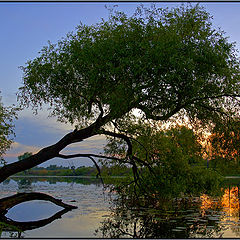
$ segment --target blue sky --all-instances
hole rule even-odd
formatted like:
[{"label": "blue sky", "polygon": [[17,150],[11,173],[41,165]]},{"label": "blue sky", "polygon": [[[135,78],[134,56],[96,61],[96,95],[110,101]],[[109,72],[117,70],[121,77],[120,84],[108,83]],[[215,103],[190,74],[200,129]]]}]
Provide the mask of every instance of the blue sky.
[{"label": "blue sky", "polygon": [[[68,32],[73,31],[80,21],[87,25],[94,24],[103,18],[107,20],[108,12],[104,5],[112,6],[117,4],[119,9],[131,14],[140,3],[133,3],[116,2],[118,3],[104,2],[52,3],[6,3],[0,2],[0,25],[1,29],[0,46],[0,89],[3,103],[7,106],[16,102],[16,93],[22,82],[22,73],[18,66],[24,66],[27,60],[35,58],[43,46],[47,45],[47,41],[56,42],[67,34]],[[36,152],[41,148],[54,143],[72,129],[70,125],[57,123],[55,119],[51,119],[47,117],[47,112],[40,112],[37,116],[33,115],[30,109],[25,109],[19,113],[19,118],[16,122],[15,130],[16,134],[15,142],[10,151],[8,151],[5,158],[9,162],[15,161],[17,156],[27,151]],[[213,17],[213,22],[216,27],[219,27],[226,32],[226,36],[230,36],[230,41],[236,41],[238,50],[240,47],[240,33],[239,29],[240,23],[240,3],[229,3],[214,2],[210,3],[201,3]],[[96,153],[101,152],[104,142],[104,137],[100,136],[69,147],[66,151],[73,153],[87,153],[92,152]],[[53,159],[42,165],[56,164],[69,166],[69,162],[76,166],[85,165],[92,165],[91,161],[85,159],[65,160]],[[181,3],[164,3],[155,3],[159,7],[173,7]],[[143,3],[148,7],[151,3]]]}]

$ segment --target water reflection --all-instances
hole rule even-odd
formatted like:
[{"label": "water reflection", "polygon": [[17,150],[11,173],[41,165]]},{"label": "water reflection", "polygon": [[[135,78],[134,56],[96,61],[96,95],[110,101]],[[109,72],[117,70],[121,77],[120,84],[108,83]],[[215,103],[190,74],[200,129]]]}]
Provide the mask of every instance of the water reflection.
[{"label": "water reflection", "polygon": [[[179,198],[172,201],[162,199],[155,205],[144,207],[129,204],[126,200],[122,200],[115,194],[110,201],[106,194],[103,194],[103,188],[100,181],[94,178],[90,179],[76,178],[51,178],[45,177],[41,178],[31,178],[27,181],[22,178],[15,178],[1,185],[0,192],[2,196],[7,196],[14,193],[27,190],[46,193],[63,200],[64,202],[78,206],[78,209],[70,212],[59,212],[43,219],[47,224],[41,226],[31,221],[34,224],[28,228],[20,228],[26,226],[26,218],[22,215],[21,221],[25,222],[21,227],[19,223],[20,220],[11,216],[11,222],[1,219],[0,226],[0,234],[2,231],[2,237],[62,237],[87,238],[91,237],[118,238],[200,238],[240,237],[240,221],[239,188],[235,186],[223,189],[222,193],[218,198],[203,194],[202,196],[187,198]],[[14,225],[12,221],[16,221]],[[56,217],[60,218],[53,220]]]},{"label": "water reflection", "polygon": [[234,219],[239,219],[239,212],[240,208],[239,201],[239,187],[237,186],[233,187],[229,187],[224,190],[224,192],[223,196],[217,199],[210,196],[204,194],[200,197],[201,199],[201,208],[203,213],[203,215],[205,211],[209,209],[217,209],[221,208],[227,215],[236,218]]},{"label": "water reflection", "polygon": [[24,232],[24,231],[36,229],[43,227],[54,221],[59,218],[61,218],[63,214],[64,214],[71,210],[69,209],[64,209],[56,213],[52,216],[51,217],[35,221],[31,221],[21,222],[10,219],[8,217],[4,216],[0,216],[0,229],[1,227],[0,234],[0,238],[3,233],[5,236],[6,237],[17,237],[19,238],[24,236],[22,235]]},{"label": "water reflection", "polygon": [[233,187],[229,187],[224,190],[224,193],[222,197],[218,199],[217,200],[209,196],[205,195],[201,196],[202,203],[201,208],[204,211],[201,213],[205,214],[210,210],[214,209],[215,211],[218,210],[219,214],[217,215],[218,217],[217,221],[218,220],[220,225],[228,226],[228,230],[231,230],[234,234],[235,237],[240,235],[240,214],[239,193],[239,186],[235,186]]},{"label": "water reflection", "polygon": [[221,197],[212,197],[205,194],[199,197],[195,197],[182,199],[177,199],[171,202],[162,199],[158,204],[158,206],[151,206],[148,208],[136,208],[132,205],[128,205],[126,201],[124,202],[119,199],[115,202],[116,206],[112,209],[112,213],[102,223],[101,227],[96,230],[96,236],[108,238],[170,238],[209,238],[232,237],[240,236],[240,222],[239,187],[232,187],[224,190]]},{"label": "water reflection", "polygon": [[31,192],[32,190],[32,179],[30,178],[22,178],[17,181],[19,192]]},{"label": "water reflection", "polygon": [[[19,189],[31,189],[32,184],[40,182],[46,182],[52,185],[58,184],[61,183],[69,183],[72,187],[74,184],[78,184],[89,185],[93,184],[97,186],[101,186],[101,181],[98,179],[94,177],[57,177],[49,176],[51,177],[46,176],[42,177],[23,177],[19,176],[21,177],[16,177],[12,178],[13,180],[17,182]],[[6,180],[4,181],[9,181],[4,184],[8,184],[10,180]]]},{"label": "water reflection", "polygon": [[224,226],[220,226],[215,222],[209,222],[208,220],[201,218],[199,212],[195,209],[189,209],[193,211],[183,211],[179,210],[175,213],[174,209],[163,212],[154,209],[130,210],[117,209],[106,220],[102,222],[102,226],[96,231],[96,236],[100,236],[106,238],[126,238],[130,237],[135,238],[187,238],[206,237],[208,238],[221,237]]},{"label": "water reflection", "polygon": [[[30,230],[42,227],[50,223],[56,219],[60,217],[65,213],[78,207],[63,203],[62,200],[57,199],[49,195],[42,193],[32,192],[30,193],[20,193],[4,198],[0,199],[0,226],[1,228],[0,233],[1,236],[3,232],[7,233],[8,231],[10,237],[21,237],[23,232],[27,230]],[[53,216],[39,220],[31,221],[18,221],[11,219],[8,214],[9,208],[11,212],[14,207],[20,208],[20,214],[24,211],[31,215],[33,214],[28,207],[24,209],[23,205],[27,202],[34,205],[33,200],[44,200],[44,202],[51,202],[62,208],[62,210],[55,213]],[[39,208],[39,204],[35,204],[35,209]],[[16,232],[16,235],[13,233]]]},{"label": "water reflection", "polygon": [[[45,193],[60,199],[65,203],[79,207],[70,212],[61,211],[52,216],[51,216],[53,212],[49,213],[48,209],[53,207],[52,206],[41,208],[40,202],[32,203],[32,208],[28,208],[33,215],[31,220],[32,226],[28,225],[27,221],[28,215],[21,213],[27,209],[22,204],[16,205],[16,209],[12,208],[5,216],[11,218],[11,223],[4,217],[0,223],[0,236],[4,238],[14,237],[41,238],[45,237],[49,238],[64,238],[73,237],[77,238],[82,237],[93,237],[95,229],[99,226],[100,222],[104,219],[103,216],[108,214],[109,203],[106,196],[103,195],[103,188],[99,179],[93,178],[84,178],[53,177],[27,178],[21,177],[15,178],[15,177],[5,182],[0,184],[0,193],[1,197],[6,197],[13,194],[27,192],[23,189],[29,189],[29,194],[31,191]],[[39,220],[46,220],[36,224],[36,219]],[[32,210],[35,204],[37,205],[33,212]],[[19,228],[25,226],[29,226],[29,228]],[[47,224],[40,227],[40,224]],[[15,211],[19,207],[19,211]],[[32,227],[36,225],[36,229]],[[15,220],[15,226],[13,223]]]}]

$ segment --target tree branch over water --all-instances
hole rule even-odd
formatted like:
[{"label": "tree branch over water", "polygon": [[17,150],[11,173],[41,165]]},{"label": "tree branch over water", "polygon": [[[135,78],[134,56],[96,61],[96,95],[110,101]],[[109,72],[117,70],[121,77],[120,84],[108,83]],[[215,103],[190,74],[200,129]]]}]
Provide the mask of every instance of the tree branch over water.
[{"label": "tree branch over water", "polygon": [[[59,154],[63,149],[73,143],[81,142],[91,137],[101,134],[118,138],[124,140],[128,147],[125,154],[124,160],[116,158],[116,155],[109,158],[126,164],[131,163],[135,176],[138,180],[138,167],[144,165],[151,169],[150,163],[134,155],[130,134],[114,133],[106,130],[112,122],[125,120],[128,115],[128,123],[135,122],[131,114],[136,109],[142,110],[145,114],[145,120],[166,121],[178,114],[198,121],[204,126],[211,126],[222,121],[228,113],[229,118],[233,118],[239,115],[240,103],[237,99],[240,95],[240,63],[237,57],[235,45],[227,40],[223,32],[214,28],[210,14],[201,6],[184,5],[173,9],[160,9],[139,7],[134,15],[129,16],[123,12],[115,11],[110,12],[109,19],[91,26],[78,25],[75,33],[69,34],[56,44],[50,43],[42,49],[39,56],[27,62],[25,66],[21,68],[23,72],[23,86],[19,88],[18,99],[22,108],[31,107],[34,112],[40,109],[47,103],[50,116],[56,116],[58,121],[72,124],[75,130],[67,134],[55,144],[44,148],[37,153],[23,160],[5,165],[0,170],[0,182],[17,173],[31,168],[56,157],[68,158],[72,155],[66,156]],[[93,161],[97,155],[84,155]],[[84,157],[83,153],[71,157]],[[122,125],[120,129],[127,130],[126,126]],[[137,132],[131,132],[131,138]],[[102,158],[108,159],[108,155]]]},{"label": "tree branch over water", "polygon": [[[42,227],[52,222],[57,219],[62,217],[62,215],[69,211],[78,207],[71,205],[62,202],[62,200],[57,199],[49,195],[42,193],[36,192],[32,192],[30,193],[20,193],[13,195],[12,196],[0,199],[0,222],[7,224],[7,228],[6,230],[9,230],[16,229],[21,232],[23,231],[30,230]],[[21,203],[31,201],[34,200],[42,200],[51,202],[59,206],[65,208],[52,216],[48,218],[36,221],[21,222],[15,221],[6,217],[5,215],[6,215],[9,209]],[[4,228],[2,229],[5,230]]]}]

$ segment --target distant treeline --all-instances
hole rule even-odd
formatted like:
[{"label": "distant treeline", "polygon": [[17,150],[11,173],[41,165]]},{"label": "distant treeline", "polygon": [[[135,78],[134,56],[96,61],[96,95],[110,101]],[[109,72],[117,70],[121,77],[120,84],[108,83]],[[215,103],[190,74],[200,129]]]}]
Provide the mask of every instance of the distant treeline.
[{"label": "distant treeline", "polygon": [[[15,175],[18,176],[96,176],[98,172],[95,166],[89,167],[81,166],[77,168],[73,167],[66,167],[54,165],[51,165],[45,168],[43,167],[35,167],[26,171],[21,172]],[[114,166],[110,167],[106,166],[102,166],[101,169],[101,175],[104,176],[127,176],[131,175],[131,168],[129,168],[125,166]]]}]

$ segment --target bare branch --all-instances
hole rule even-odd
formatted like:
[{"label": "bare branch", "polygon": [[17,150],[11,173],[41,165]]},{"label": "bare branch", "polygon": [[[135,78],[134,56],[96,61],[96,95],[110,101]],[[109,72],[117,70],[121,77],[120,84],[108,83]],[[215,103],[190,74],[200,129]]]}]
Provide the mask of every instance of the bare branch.
[{"label": "bare branch", "polygon": [[[167,120],[172,116],[178,112],[183,108],[190,104],[192,104],[198,101],[209,99],[215,99],[225,97],[229,97],[233,98],[240,97],[240,95],[238,94],[219,94],[221,95],[210,96],[195,98],[191,99],[188,101],[184,103],[177,103],[176,107],[171,111],[164,115],[160,116],[156,116],[152,114],[152,109],[139,104],[138,103],[138,108],[143,111],[146,115],[146,117],[153,120],[162,121]],[[211,110],[215,111],[219,110],[214,108]],[[154,108],[157,109],[157,107]]]},{"label": "bare branch", "polygon": [[92,154],[77,154],[67,155],[59,154],[55,157],[61,157],[59,158],[67,159],[79,157],[88,157],[86,158],[92,157],[103,158],[107,159],[116,160],[120,162],[126,163],[130,163],[129,162],[123,159],[114,157],[110,157],[102,155]]},{"label": "bare branch", "polygon": [[162,121],[168,120],[169,118],[181,110],[182,108],[186,106],[186,104],[180,105],[179,103],[173,110],[166,114],[161,116],[157,116],[153,115],[151,109],[150,109],[147,107],[140,105],[138,105],[138,108],[143,111],[146,115],[146,117],[153,120]]},{"label": "bare branch", "polygon": [[99,132],[99,133],[114,137],[120,138],[124,140],[125,140],[126,144],[127,142],[128,148],[126,156],[127,157],[132,155],[132,145],[130,140],[128,136],[125,135],[120,133],[116,133],[109,131],[107,131],[103,129],[102,128]]},{"label": "bare branch", "polygon": [[104,187],[104,184],[103,180],[101,176],[101,171],[98,165],[94,159],[93,157],[89,156],[89,157],[94,163],[97,169],[98,173],[96,177],[98,178],[99,175],[101,180],[101,181]]},{"label": "bare branch", "polygon": [[218,114],[226,115],[224,116],[228,117],[230,116],[219,108],[216,108],[209,106],[201,104],[197,104],[200,106],[210,111],[214,111],[220,113]]},{"label": "bare branch", "polygon": [[135,162],[139,163],[140,165],[147,166],[147,167],[151,173],[153,173],[155,177],[155,174],[151,166],[147,162],[147,161],[142,160],[133,155],[132,150],[132,144],[129,137],[123,134],[117,133],[112,132],[104,130],[100,130],[103,131],[101,132],[107,135],[120,138],[125,140],[128,146],[128,148],[126,158],[127,156],[130,160],[130,164],[132,164],[133,168],[134,177],[137,176],[137,180],[139,179],[138,174],[136,170],[137,167]]},{"label": "bare branch", "polygon": [[[101,156],[99,155],[83,154],[66,155],[59,154],[58,157],[60,157],[64,159],[67,159],[77,157],[89,157],[87,158],[91,159],[95,166],[98,172],[96,177],[98,178],[100,176],[101,181],[104,186],[104,184],[103,180],[101,176],[101,171],[97,163],[92,156],[99,157]],[[102,156],[100,157],[104,157],[106,156]]]}]

